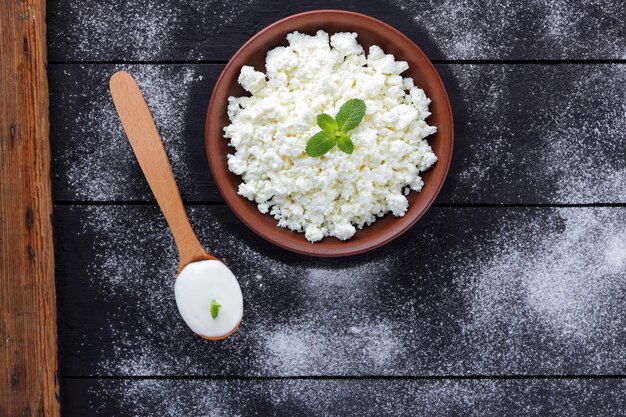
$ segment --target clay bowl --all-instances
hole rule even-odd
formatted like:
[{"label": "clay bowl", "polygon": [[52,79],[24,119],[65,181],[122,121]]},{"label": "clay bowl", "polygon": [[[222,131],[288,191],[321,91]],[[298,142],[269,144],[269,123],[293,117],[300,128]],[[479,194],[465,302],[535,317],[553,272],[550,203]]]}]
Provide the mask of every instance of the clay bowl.
[{"label": "clay bowl", "polygon": [[[335,257],[358,254],[381,246],[399,236],[411,227],[428,209],[437,195],[445,179],[451,159],[453,144],[453,121],[448,96],[441,80],[433,65],[422,51],[407,37],[389,25],[368,16],[352,12],[333,10],[318,10],[294,15],[273,23],[256,34],[239,49],[225,67],[214,88],[206,116],[205,138],[206,150],[213,179],[226,202],[238,218],[257,234],[276,245],[297,253],[315,256]],[[412,77],[431,99],[429,124],[437,126],[438,132],[428,139],[439,161],[429,170],[423,174],[424,186],[420,193],[412,192],[408,198],[409,208],[404,217],[398,218],[390,214],[378,219],[373,225],[357,231],[354,237],[346,242],[333,238],[326,238],[314,244],[307,241],[303,234],[278,227],[275,219],[269,215],[259,213],[255,204],[236,194],[241,178],[227,170],[227,154],[234,151],[223,136],[223,129],[229,122],[227,115],[227,97],[248,94],[236,83],[242,65],[250,65],[261,71],[265,71],[264,63],[267,51],[277,46],[287,46],[286,35],[294,30],[313,35],[320,28],[331,34],[338,32],[356,32],[360,43],[367,51],[371,44],[379,45],[385,52],[394,54],[396,59],[408,61],[409,69],[402,75]]]}]

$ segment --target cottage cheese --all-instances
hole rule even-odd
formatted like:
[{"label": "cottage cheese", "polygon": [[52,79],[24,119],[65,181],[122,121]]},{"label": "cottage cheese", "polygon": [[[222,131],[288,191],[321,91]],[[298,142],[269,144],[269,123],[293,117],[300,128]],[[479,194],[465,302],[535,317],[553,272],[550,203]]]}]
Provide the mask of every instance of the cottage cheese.
[{"label": "cottage cheese", "polygon": [[[228,113],[231,123],[223,129],[235,152],[227,156],[229,169],[243,178],[237,193],[257,204],[260,212],[272,215],[281,227],[304,233],[308,241],[315,242],[329,235],[342,240],[350,239],[359,230],[389,212],[396,216],[403,216],[408,208],[407,194],[412,190],[420,192],[423,185],[420,173],[431,167],[438,159],[424,138],[436,132],[436,127],[427,125],[429,98],[409,79],[400,75],[409,67],[405,61],[397,61],[378,46],[370,46],[367,57],[355,33],[337,33],[331,36],[320,30],[315,36],[294,32],[287,35],[289,46],[271,49],[266,56],[266,74],[247,66],[242,67],[238,81],[251,96],[229,97]],[[336,147],[321,157],[310,157],[304,152],[307,140],[320,130],[316,123],[316,114],[327,113],[334,117],[342,104],[353,97],[365,100],[367,111],[362,123],[349,133],[355,147],[353,154],[343,153]]]}]

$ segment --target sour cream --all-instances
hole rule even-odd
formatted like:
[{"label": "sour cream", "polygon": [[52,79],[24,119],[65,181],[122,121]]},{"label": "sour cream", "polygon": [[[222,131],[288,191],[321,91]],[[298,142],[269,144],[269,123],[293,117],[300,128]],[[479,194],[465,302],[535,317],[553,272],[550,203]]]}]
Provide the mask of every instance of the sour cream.
[{"label": "sour cream", "polygon": [[[233,274],[222,262],[215,260],[205,260],[190,263],[182,269],[175,282],[175,298],[179,312],[190,329],[202,337],[219,339],[227,336],[235,330],[241,321],[243,313],[243,299],[240,287],[236,278]],[[216,318],[212,317],[210,310],[212,299],[221,305]]]}]

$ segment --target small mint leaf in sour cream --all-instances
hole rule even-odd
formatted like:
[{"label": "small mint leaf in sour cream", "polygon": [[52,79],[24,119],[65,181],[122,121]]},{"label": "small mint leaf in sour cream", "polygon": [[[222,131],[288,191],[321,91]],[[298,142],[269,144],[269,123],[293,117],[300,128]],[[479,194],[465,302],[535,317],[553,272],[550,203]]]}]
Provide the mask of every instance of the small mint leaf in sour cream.
[{"label": "small mint leaf in sour cream", "polygon": [[212,318],[215,319],[218,317],[219,311],[219,310],[222,306],[214,299],[211,300],[210,309],[210,313]]}]

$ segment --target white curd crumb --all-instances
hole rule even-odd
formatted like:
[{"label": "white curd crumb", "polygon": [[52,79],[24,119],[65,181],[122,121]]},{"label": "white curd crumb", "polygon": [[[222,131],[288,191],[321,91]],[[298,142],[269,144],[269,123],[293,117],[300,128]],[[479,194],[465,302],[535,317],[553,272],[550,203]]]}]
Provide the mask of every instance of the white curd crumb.
[{"label": "white curd crumb", "polygon": [[238,83],[246,90],[251,93],[255,93],[262,89],[266,84],[265,74],[261,72],[256,71],[253,67],[247,66],[243,66],[241,70],[240,75],[238,78]]},{"label": "white curd crumb", "polygon": [[[266,74],[247,66],[242,67],[238,81],[251,97],[228,97],[228,114],[231,124],[224,128],[224,134],[236,152],[228,156],[229,170],[243,178],[237,193],[256,203],[259,211],[273,216],[281,227],[304,233],[307,240],[316,242],[330,235],[344,241],[350,239],[358,229],[371,224],[390,211],[395,216],[404,216],[408,208],[407,194],[411,191],[421,191],[423,184],[420,173],[430,168],[438,160],[425,138],[436,132],[436,127],[426,124],[430,100],[411,78],[401,77],[409,66],[375,45],[369,48],[367,56],[355,33],[337,33],[331,36],[320,30],[313,36],[297,32],[287,34],[288,46],[273,48],[266,55]],[[353,98],[364,99],[367,109],[363,121],[348,133],[356,147],[351,155],[343,153],[336,147],[321,157],[310,157],[304,152],[308,139],[320,130],[316,123],[318,113],[326,113],[334,117],[342,104]]]},{"label": "white curd crumb", "polygon": [[404,195],[400,194],[389,194],[386,198],[387,203],[390,210],[395,216],[399,217],[403,216],[408,208],[408,201]]},{"label": "white curd crumb", "polygon": [[305,231],[305,235],[306,239],[312,242],[315,242],[321,240],[324,236],[324,232],[323,234],[322,230],[315,226],[308,226]]},{"label": "white curd crumb", "polygon": [[341,240],[347,240],[351,238],[355,233],[356,231],[355,227],[351,224],[347,223],[343,224],[336,225],[333,232],[332,235]]},{"label": "white curd crumb", "polygon": [[337,33],[330,38],[331,46],[337,51],[341,53],[345,56],[361,54],[363,53],[363,49],[361,45],[356,41],[357,36],[356,33]]}]

